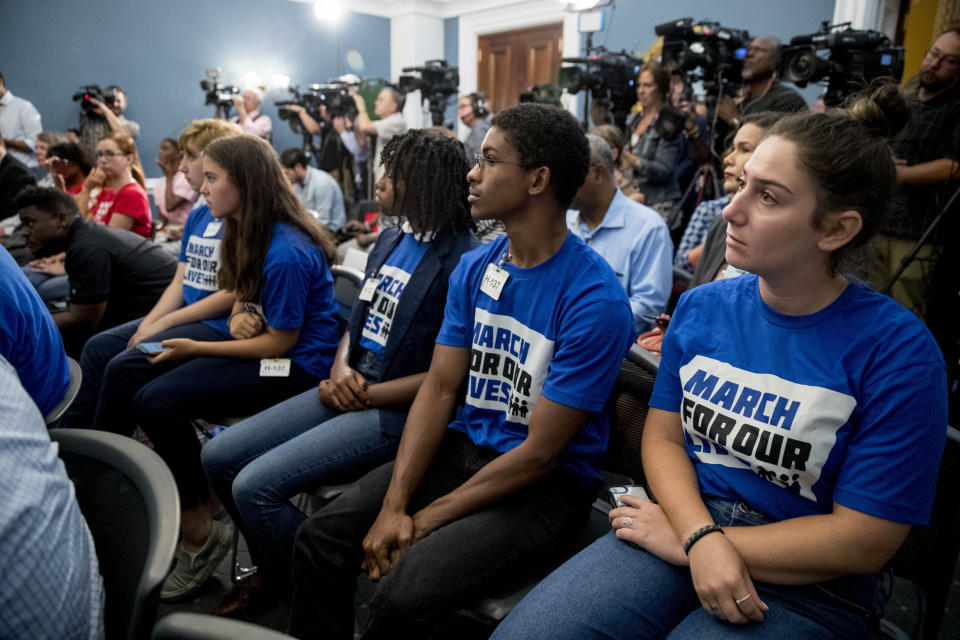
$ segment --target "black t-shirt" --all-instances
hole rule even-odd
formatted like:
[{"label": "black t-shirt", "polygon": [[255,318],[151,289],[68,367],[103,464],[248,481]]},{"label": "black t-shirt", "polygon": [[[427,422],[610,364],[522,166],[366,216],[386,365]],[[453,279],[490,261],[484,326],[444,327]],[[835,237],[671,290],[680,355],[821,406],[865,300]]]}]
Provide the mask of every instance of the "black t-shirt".
[{"label": "black t-shirt", "polygon": [[155,304],[174,276],[177,265],[177,259],[155,243],[129,231],[87,223],[77,218],[72,224],[68,233],[65,267],[69,278],[72,304],[94,304],[107,301],[107,309],[98,328],[102,330],[145,315]]},{"label": "black t-shirt", "polygon": [[0,221],[17,213],[13,207],[13,201],[18,192],[26,186],[36,184],[36,180],[25,165],[8,153],[0,161]]}]

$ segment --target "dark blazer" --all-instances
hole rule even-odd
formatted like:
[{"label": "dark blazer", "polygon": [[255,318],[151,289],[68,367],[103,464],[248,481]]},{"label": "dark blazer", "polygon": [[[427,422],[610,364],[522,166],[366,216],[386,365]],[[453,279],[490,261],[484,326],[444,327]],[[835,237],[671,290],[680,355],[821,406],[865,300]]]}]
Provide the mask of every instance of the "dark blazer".
[{"label": "dark blazer", "polygon": [[[426,252],[411,276],[400,298],[383,354],[383,370],[381,382],[427,371],[432,358],[434,342],[443,320],[449,277],[464,253],[479,246],[479,242],[471,231],[455,233],[442,233],[430,242]],[[391,227],[383,231],[368,258],[365,278],[373,277],[402,239],[403,231],[398,227]],[[359,352],[356,348],[367,316],[369,303],[358,299],[354,305],[348,329],[350,335],[349,360],[351,366],[356,367]],[[381,429],[385,434],[398,435],[402,432],[409,406],[380,409]]]}]

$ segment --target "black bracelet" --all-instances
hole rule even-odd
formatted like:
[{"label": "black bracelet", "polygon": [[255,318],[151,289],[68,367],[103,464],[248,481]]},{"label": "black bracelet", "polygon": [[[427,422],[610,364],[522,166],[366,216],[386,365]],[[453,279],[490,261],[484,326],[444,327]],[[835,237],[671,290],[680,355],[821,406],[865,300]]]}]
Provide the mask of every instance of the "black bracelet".
[{"label": "black bracelet", "polygon": [[716,524],[710,524],[695,531],[686,541],[683,546],[685,554],[689,554],[689,551],[695,543],[699,541],[703,537],[711,533],[716,532],[724,533],[721,527]]}]

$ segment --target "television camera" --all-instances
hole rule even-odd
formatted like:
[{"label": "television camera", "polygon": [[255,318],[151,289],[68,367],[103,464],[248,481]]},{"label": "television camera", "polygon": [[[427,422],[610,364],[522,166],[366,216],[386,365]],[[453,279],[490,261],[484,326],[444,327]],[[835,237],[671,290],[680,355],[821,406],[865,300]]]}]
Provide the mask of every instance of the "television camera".
[{"label": "television camera", "polygon": [[575,63],[577,66],[560,67],[558,84],[560,88],[565,89],[571,94],[575,94],[582,90],[589,91],[598,108],[612,115],[613,123],[623,130],[626,126],[626,119],[631,107],[636,101],[635,82],[640,63],[638,59],[625,51],[617,52],[607,51],[604,46],[587,47],[587,57],[562,58],[563,62]]},{"label": "television camera", "polygon": [[428,102],[433,126],[442,126],[443,118],[450,96],[455,96],[459,90],[459,75],[458,68],[448,66],[447,60],[429,60],[419,67],[406,67],[402,69],[404,74],[419,74],[417,75],[401,75],[398,80],[397,91],[404,95],[413,91],[420,90],[423,102]]}]

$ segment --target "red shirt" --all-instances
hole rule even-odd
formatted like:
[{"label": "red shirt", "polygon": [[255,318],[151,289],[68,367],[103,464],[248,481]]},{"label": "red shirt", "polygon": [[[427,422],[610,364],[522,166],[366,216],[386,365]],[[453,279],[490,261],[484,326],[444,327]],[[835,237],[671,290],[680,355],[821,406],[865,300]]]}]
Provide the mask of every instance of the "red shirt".
[{"label": "red shirt", "polygon": [[104,187],[91,199],[89,210],[94,215],[94,221],[99,224],[109,225],[114,212],[134,218],[134,224],[131,231],[147,238],[151,237],[152,223],[148,198],[145,190],[139,183],[132,181],[116,191],[110,188]]}]

